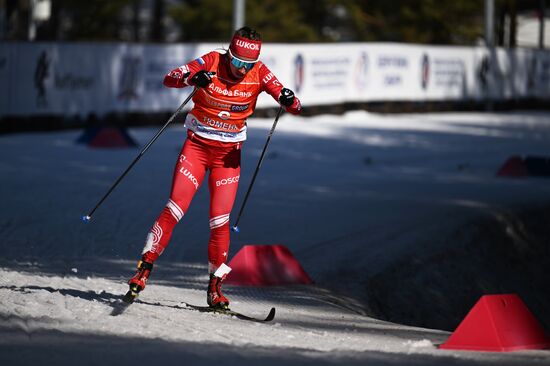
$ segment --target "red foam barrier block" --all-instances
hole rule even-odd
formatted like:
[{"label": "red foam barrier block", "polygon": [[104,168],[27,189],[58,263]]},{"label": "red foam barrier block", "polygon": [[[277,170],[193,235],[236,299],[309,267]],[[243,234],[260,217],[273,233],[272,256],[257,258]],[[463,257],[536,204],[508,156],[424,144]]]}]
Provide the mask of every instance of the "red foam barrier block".
[{"label": "red foam barrier block", "polygon": [[226,283],[234,285],[265,286],[271,286],[297,284],[311,284],[313,282],[287,247],[282,245],[245,245],[233,258],[228,265],[233,269],[227,276]]},{"label": "red foam barrier block", "polygon": [[530,175],[524,161],[520,156],[512,156],[507,160],[497,172],[497,176],[518,177],[524,177]]},{"label": "red foam barrier block", "polygon": [[445,349],[502,352],[529,349],[543,349],[550,348],[550,339],[536,319],[518,295],[512,294],[482,296],[448,339],[440,348]]},{"label": "red foam barrier block", "polygon": [[88,146],[96,148],[123,148],[136,146],[136,144],[127,133],[124,129],[116,127],[104,127],[97,130],[95,135],[91,137],[89,143],[88,141]]}]

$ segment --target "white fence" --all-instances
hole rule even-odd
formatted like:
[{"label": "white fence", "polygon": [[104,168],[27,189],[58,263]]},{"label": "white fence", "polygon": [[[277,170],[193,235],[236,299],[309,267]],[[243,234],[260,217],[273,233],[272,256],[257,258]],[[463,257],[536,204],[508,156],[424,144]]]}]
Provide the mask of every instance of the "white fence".
[{"label": "white fence", "polygon": [[[305,106],[367,101],[441,101],[446,100],[465,101],[500,100],[529,98],[550,99],[550,52],[532,49],[492,50],[470,47],[446,47],[377,43],[347,43],[343,44],[263,44],[262,59],[278,77],[283,84],[296,92]],[[154,112],[175,110],[187,95],[189,89],[170,89],[163,86],[162,81],[165,74],[172,69],[213,49],[228,45],[217,44],[140,45],[108,43],[8,43],[0,43],[0,116],[62,115],[66,116],[96,114],[100,116],[110,112]],[[258,107],[275,106],[274,101],[268,95],[261,95]]]}]

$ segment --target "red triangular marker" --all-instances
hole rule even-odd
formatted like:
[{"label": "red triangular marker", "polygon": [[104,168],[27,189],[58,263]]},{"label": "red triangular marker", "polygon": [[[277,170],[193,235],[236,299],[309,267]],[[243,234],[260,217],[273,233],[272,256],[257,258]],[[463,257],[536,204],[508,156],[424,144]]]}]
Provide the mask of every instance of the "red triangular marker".
[{"label": "red triangular marker", "polygon": [[504,163],[497,173],[497,176],[518,177],[524,177],[529,175],[528,170],[525,164],[523,159],[519,156],[512,156]]},{"label": "red triangular marker", "polygon": [[538,322],[520,298],[514,294],[505,295],[484,295],[470,311],[454,332],[440,348],[445,349],[501,352],[528,349],[541,349],[550,348],[550,340]]},{"label": "red triangular marker", "polygon": [[287,247],[282,245],[245,245],[234,257],[228,265],[232,268],[225,282],[228,284],[237,285],[264,286],[299,284],[311,284],[313,282]]},{"label": "red triangular marker", "polygon": [[76,142],[86,144],[90,147],[95,148],[119,148],[136,147],[137,144],[125,128],[112,126],[103,126],[90,127],[84,130],[83,134],[78,138]]}]

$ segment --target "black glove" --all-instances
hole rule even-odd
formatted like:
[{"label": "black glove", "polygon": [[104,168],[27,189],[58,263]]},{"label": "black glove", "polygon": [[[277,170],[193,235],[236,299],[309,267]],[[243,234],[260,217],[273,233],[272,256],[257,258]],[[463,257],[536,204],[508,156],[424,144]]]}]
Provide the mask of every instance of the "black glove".
[{"label": "black glove", "polygon": [[201,70],[197,72],[196,72],[192,78],[191,79],[191,83],[196,86],[199,87],[204,88],[209,85],[212,81],[212,76],[216,73],[212,72],[206,72],[205,70]]},{"label": "black glove", "polygon": [[289,107],[293,104],[295,99],[295,95],[293,91],[289,89],[285,88],[283,88],[279,97],[279,102],[284,106]]}]

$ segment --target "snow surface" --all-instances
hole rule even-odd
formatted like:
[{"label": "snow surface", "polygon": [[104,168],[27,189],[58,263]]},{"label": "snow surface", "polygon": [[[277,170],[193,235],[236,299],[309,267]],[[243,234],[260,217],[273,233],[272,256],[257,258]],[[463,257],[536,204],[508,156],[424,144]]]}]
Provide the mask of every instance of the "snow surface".
[{"label": "snow surface", "polygon": [[[449,329],[411,326],[374,319],[365,285],[404,258],[415,258],[421,253],[445,253],[450,240],[468,223],[481,217],[504,217],[512,211],[550,204],[550,186],[547,179],[515,179],[495,177],[495,173],[510,155],[550,155],[550,114],[530,112],[500,113],[450,113],[383,115],[359,111],[305,118],[286,115],[282,117],[240,223],[241,233],[232,235],[231,256],[246,244],[287,244],[317,285],[267,288],[227,287],[233,309],[262,318],[272,306],[278,307],[275,321],[265,324],[252,323],[225,316],[182,309],[182,302],[205,305],[206,268],[206,245],[208,237],[208,190],[203,186],[173,236],[138,303],[116,316],[119,296],[127,290],[126,280],[133,275],[148,229],[168,199],[172,170],[186,132],[181,126],[168,129],[85,226],[81,220],[139,152],[135,149],[99,150],[74,143],[83,131],[0,135],[0,235],[0,359],[3,365],[30,365],[38,362],[56,365],[134,364],[148,362],[201,365],[219,362],[228,365],[332,364],[429,365],[548,365],[550,350],[497,353],[445,351],[436,347],[450,335]],[[239,208],[273,119],[249,119],[249,138],[244,148],[240,190],[235,209]],[[138,128],[129,130],[142,146],[154,135],[156,129]],[[400,300],[415,312],[415,298],[403,295]],[[376,283],[391,293],[396,283]],[[455,277],[455,286],[468,286]]]}]

